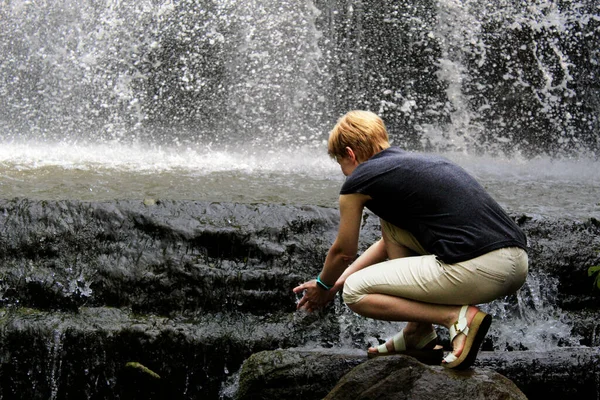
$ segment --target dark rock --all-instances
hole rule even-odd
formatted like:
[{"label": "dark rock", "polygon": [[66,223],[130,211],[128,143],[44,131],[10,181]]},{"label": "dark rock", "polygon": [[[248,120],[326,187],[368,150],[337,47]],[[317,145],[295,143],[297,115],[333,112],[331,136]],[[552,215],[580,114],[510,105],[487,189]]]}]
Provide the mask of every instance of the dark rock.
[{"label": "dark rock", "polygon": [[562,309],[576,310],[591,307],[598,309],[600,305],[600,294],[594,290],[593,281],[588,275],[588,268],[600,264],[600,225],[596,219],[592,218],[582,221],[577,221],[566,219],[552,219],[537,217],[527,220],[521,224],[529,239],[529,248],[530,268],[533,272],[550,276],[557,280],[559,285],[557,301]]},{"label": "dark rock", "polygon": [[[72,201],[37,201],[16,199],[0,201],[0,244],[1,302],[6,306],[16,304],[44,309],[74,310],[80,306],[132,307],[135,311],[157,313],[164,315],[222,310],[264,313],[276,308],[293,312],[295,300],[289,288],[317,274],[337,231],[338,210],[328,208],[160,201],[150,207],[139,201],[122,201],[95,203]],[[587,274],[588,267],[600,264],[600,224],[587,221],[553,220],[537,217],[519,219],[530,240],[530,266],[533,273],[546,275],[558,280],[559,288],[556,300],[559,306],[572,310],[600,306],[600,296],[593,291],[593,281]],[[361,249],[365,248],[379,235],[378,220],[367,212],[361,232]]]},{"label": "dark rock", "polygon": [[288,400],[301,399],[373,399],[464,398],[538,399],[561,398],[596,399],[600,392],[600,385],[597,381],[600,357],[600,348],[564,348],[546,352],[481,352],[474,367],[466,371],[451,371],[439,366],[427,366],[409,357],[382,357],[368,361],[365,352],[324,350],[316,351],[293,349],[261,352],[250,357],[242,366],[237,400],[284,398]]},{"label": "dark rock", "polygon": [[257,400],[262,399],[319,399],[324,397],[337,382],[343,372],[350,370],[365,360],[360,357],[343,353],[320,351],[298,351],[276,350],[274,351],[265,351],[253,354],[243,365],[240,376],[239,387],[236,398],[240,400],[245,399]]},{"label": "dark rock", "polygon": [[481,352],[475,365],[478,368],[488,368],[508,377],[520,388],[524,391],[529,399],[571,398],[584,399],[597,399],[600,394],[600,382],[598,378],[600,371],[600,347],[582,347],[578,348],[559,348],[547,351],[499,352]]},{"label": "dark rock", "polygon": [[[296,284],[315,277],[337,232],[338,210],[319,207],[213,203],[189,201],[130,201],[96,202],[12,200],[0,200],[0,394],[6,397],[21,392],[34,398],[49,398],[56,392],[64,399],[81,398],[95,392],[112,398],[123,389],[123,366],[129,362],[139,362],[161,375],[160,386],[183,398],[204,392],[215,398],[224,383],[252,353],[303,346],[365,349],[373,339],[382,340],[381,324],[353,315],[338,297],[332,306],[317,314],[298,313],[295,309],[297,298],[291,290]],[[581,335],[581,344],[599,346],[598,317],[600,298],[586,269],[600,263],[600,225],[595,220],[577,221],[527,216],[516,217],[530,239],[530,276],[536,279],[536,291],[525,286],[519,295],[503,299],[503,312],[493,316],[507,330],[526,331],[529,326],[506,327],[506,319],[526,307],[535,315],[542,302],[559,311],[568,310],[573,336]],[[380,235],[377,218],[367,212],[363,220],[360,249],[364,249]],[[491,331],[483,349],[496,349],[499,340]],[[564,367],[546,358],[558,371],[579,361],[566,357]],[[517,374],[515,381],[524,392],[528,381]],[[589,386],[589,375],[583,370],[579,382]],[[527,344],[511,343],[511,349],[528,350]],[[438,333],[447,347],[446,331]],[[317,357],[313,363],[322,363],[325,358]],[[513,378],[509,370],[501,374]]]},{"label": "dark rock", "polygon": [[[175,320],[157,316],[137,315],[125,310],[106,308],[80,308],[77,313],[51,312],[20,308],[0,311],[0,398],[47,399],[58,393],[65,399],[105,398],[109,399],[159,398],[166,393],[173,399],[217,398],[223,381],[230,375],[254,352],[290,345],[290,334],[294,329],[281,323],[274,323],[252,315],[227,315],[211,314],[191,320]],[[160,379],[141,369],[130,368],[129,363],[137,363],[158,375]]]},{"label": "dark rock", "polygon": [[515,384],[503,376],[491,370],[485,369],[471,369],[459,372],[447,369],[441,366],[427,366],[410,357],[404,356],[378,358],[370,360],[355,368],[343,377],[337,385],[324,399],[329,400],[368,400],[372,399],[409,400],[428,400],[433,398],[498,399],[527,399]]},{"label": "dark rock", "polygon": [[183,311],[190,313],[218,310],[231,310],[261,313],[277,308],[293,312],[295,300],[290,289],[304,280],[307,273],[316,274],[323,261],[327,247],[335,236],[337,211],[318,207],[289,208],[271,205],[250,205],[160,201],[150,207],[136,201],[95,203],[71,201],[41,202],[19,199],[15,200],[0,200],[0,227],[0,260],[2,303],[48,309],[73,310],[80,306],[99,306],[128,307],[140,312],[154,312],[166,315]]}]

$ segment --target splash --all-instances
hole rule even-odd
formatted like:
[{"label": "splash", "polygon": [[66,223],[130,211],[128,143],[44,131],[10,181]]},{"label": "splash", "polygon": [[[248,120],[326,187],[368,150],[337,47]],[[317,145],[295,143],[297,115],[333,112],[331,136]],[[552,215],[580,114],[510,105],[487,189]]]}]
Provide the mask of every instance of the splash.
[{"label": "splash", "polygon": [[37,2],[16,0],[0,5],[0,50],[4,56],[0,71],[0,143],[18,141],[34,145],[59,142],[75,145],[123,143],[132,145],[202,147],[210,144],[217,152],[250,145],[276,150],[320,145],[338,116],[353,108],[371,109],[382,114],[396,144],[415,150],[534,156],[541,155],[598,158],[598,93],[594,90],[600,59],[596,44],[600,38],[600,8],[592,1],[555,2],[550,0],[530,2],[500,1],[490,5],[488,1],[384,2],[377,10],[350,2],[326,3],[307,0],[287,0],[274,3],[266,0],[102,1],[71,1]]},{"label": "splash", "polygon": [[0,79],[3,83],[0,116],[0,138],[12,140],[28,140],[34,143],[63,142],[72,144],[114,142],[165,145],[176,143],[207,145],[213,142],[216,148],[243,142],[270,143],[286,142],[310,143],[321,130],[314,124],[323,110],[323,98],[314,87],[318,84],[316,61],[320,56],[314,22],[319,12],[311,2],[229,1],[83,1],[32,2],[16,0],[0,7],[0,48],[6,57],[0,69]]},{"label": "splash", "polygon": [[317,148],[295,148],[281,149],[276,151],[262,148],[243,148],[227,151],[216,149],[212,146],[162,146],[138,144],[132,145],[115,142],[94,144],[75,144],[67,143],[45,144],[18,143],[6,144],[0,148],[0,168],[4,166],[19,171],[33,170],[51,167],[67,170],[93,171],[99,169],[121,171],[162,173],[176,171],[203,174],[218,172],[268,173],[273,172],[314,175],[339,175],[339,167],[327,156],[325,147]]},{"label": "splash", "polygon": [[495,350],[519,350],[546,351],[561,347],[579,347],[582,337],[572,334],[572,322],[568,314],[560,309],[556,303],[558,291],[558,283],[557,279],[538,272],[533,272],[528,275],[527,283],[516,294],[516,302],[505,299],[496,301],[483,308],[501,322],[493,324],[489,334],[493,338]]},{"label": "splash", "polygon": [[[493,316],[494,322],[491,327],[488,336],[495,351],[513,351],[517,350],[540,351],[550,351],[559,347],[579,347],[582,337],[572,334],[573,322],[567,313],[561,310],[556,303],[558,283],[555,278],[538,273],[530,273],[526,283],[515,295],[493,301],[487,304],[480,305],[481,309]],[[336,305],[336,311],[339,315],[340,337],[335,346],[342,349],[363,349],[369,346],[375,346],[392,337],[405,326],[405,322],[391,322],[370,320],[353,313],[343,305]],[[447,330],[439,327],[438,332],[441,338],[448,338]]]},{"label": "splash", "polygon": [[563,3],[547,0],[528,2],[499,1],[492,3],[474,0],[466,1],[445,0],[437,3],[439,23],[430,33],[437,38],[440,46],[437,76],[446,86],[448,117],[452,123],[441,126],[428,124],[423,126],[423,141],[434,148],[451,148],[495,154],[514,154],[520,152],[532,157],[541,153],[558,154],[576,154],[595,157],[598,147],[597,97],[585,87],[594,84],[599,54],[596,49],[589,46],[588,39],[597,35],[600,9],[594,2],[574,1]]}]

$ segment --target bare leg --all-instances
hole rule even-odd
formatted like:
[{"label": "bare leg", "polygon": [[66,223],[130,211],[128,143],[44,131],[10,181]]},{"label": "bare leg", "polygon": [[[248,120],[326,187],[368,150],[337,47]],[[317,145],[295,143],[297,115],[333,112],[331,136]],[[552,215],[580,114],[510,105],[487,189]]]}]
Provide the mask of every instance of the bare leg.
[{"label": "bare leg", "polygon": [[[407,348],[413,348],[422,337],[433,330],[433,324],[441,325],[448,328],[458,320],[461,306],[456,306],[432,304],[381,294],[366,295],[361,301],[348,306],[355,312],[366,317],[380,320],[397,321],[409,321],[405,330],[405,337]],[[465,334],[460,334],[453,340],[453,353],[458,357],[462,351],[466,338]],[[479,309],[475,307],[470,307],[467,313],[467,320],[469,325]],[[393,351],[393,344],[390,340],[387,345],[389,351]],[[371,347],[370,352],[376,349]]]},{"label": "bare leg", "polygon": [[[369,294],[362,298],[359,302],[348,305],[350,309],[359,314],[374,319],[392,321],[407,321],[408,323],[404,331],[407,348],[414,348],[419,340],[434,329],[433,324],[444,326],[448,328],[458,320],[461,306],[432,304],[383,294]],[[415,255],[414,251],[391,240],[384,230],[383,237],[389,259],[394,259]],[[459,334],[453,341],[454,355],[459,356],[463,349],[466,338],[465,334]],[[479,309],[475,307],[470,307],[467,313],[467,320],[469,325]],[[389,351],[393,351],[393,344],[391,340],[386,343]],[[377,351],[374,347],[368,351]]]}]

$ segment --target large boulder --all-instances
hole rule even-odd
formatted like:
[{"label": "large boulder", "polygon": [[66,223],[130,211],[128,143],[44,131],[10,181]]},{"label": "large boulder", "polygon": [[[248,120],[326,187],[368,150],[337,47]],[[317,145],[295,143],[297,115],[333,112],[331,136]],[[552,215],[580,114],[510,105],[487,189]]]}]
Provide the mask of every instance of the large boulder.
[{"label": "large boulder", "polygon": [[370,360],[355,368],[343,377],[340,381],[324,399],[329,400],[428,400],[434,398],[449,398],[498,400],[503,399],[526,400],[527,398],[515,384],[505,377],[490,369],[472,369],[460,372],[447,369],[441,366],[430,366],[420,363],[416,359],[405,356],[395,356]]},{"label": "large boulder", "polygon": [[546,352],[481,352],[473,368],[465,371],[448,370],[440,366],[427,366],[410,357],[402,356],[384,357],[368,360],[364,351],[343,351],[328,349],[313,350],[297,349],[266,351],[255,353],[245,361],[241,369],[236,400],[254,400],[282,398],[288,400],[333,399],[428,399],[435,398],[492,399],[536,399],[561,398],[596,399],[600,392],[597,378],[600,362],[600,348],[567,348]]}]

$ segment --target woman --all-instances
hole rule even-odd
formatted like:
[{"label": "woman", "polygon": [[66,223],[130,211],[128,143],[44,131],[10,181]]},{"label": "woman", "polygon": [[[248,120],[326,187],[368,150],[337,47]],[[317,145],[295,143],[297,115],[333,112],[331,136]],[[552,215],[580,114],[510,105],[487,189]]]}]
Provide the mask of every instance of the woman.
[{"label": "woman", "polygon": [[[409,354],[425,360],[440,352],[433,323],[448,328],[453,349],[441,363],[448,368],[465,369],[472,365],[491,322],[491,317],[474,306],[516,292],[525,282],[528,269],[526,237],[516,224],[475,180],[466,171],[442,157],[411,153],[390,146],[385,125],[376,114],[365,111],[351,111],[340,119],[330,134],[327,153],[338,162],[346,179],[341,189],[339,198],[340,224],[336,239],[328,252],[323,268],[317,278],[294,288],[294,293],[304,293],[297,308],[312,311],[324,307],[343,288],[343,300],[354,312],[373,319],[408,322],[406,327],[383,345],[368,349],[369,357],[394,354]],[[364,206],[381,219],[382,237],[354,261]]]}]

